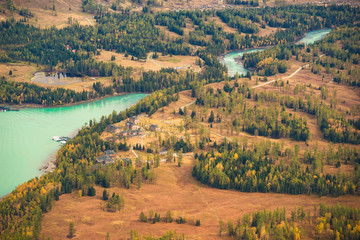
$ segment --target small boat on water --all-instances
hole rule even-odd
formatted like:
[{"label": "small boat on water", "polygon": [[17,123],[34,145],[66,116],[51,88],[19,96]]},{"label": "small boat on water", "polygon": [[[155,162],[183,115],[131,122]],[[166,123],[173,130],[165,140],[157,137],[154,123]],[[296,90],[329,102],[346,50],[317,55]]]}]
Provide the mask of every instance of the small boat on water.
[{"label": "small boat on water", "polygon": [[0,107],[0,112],[15,111],[19,111],[19,109],[14,109],[7,107]]},{"label": "small boat on water", "polygon": [[62,137],[57,136],[53,136],[51,139],[54,141],[59,142],[62,144],[64,144],[71,139],[70,137],[66,137],[62,136]]},{"label": "small boat on water", "polygon": [[57,141],[56,142],[60,141],[60,137],[56,136],[54,136],[51,138],[53,141]]},{"label": "small boat on water", "polygon": [[60,136],[60,141],[65,141],[65,142],[70,140],[71,138],[70,137],[66,137],[62,136],[61,138]]}]

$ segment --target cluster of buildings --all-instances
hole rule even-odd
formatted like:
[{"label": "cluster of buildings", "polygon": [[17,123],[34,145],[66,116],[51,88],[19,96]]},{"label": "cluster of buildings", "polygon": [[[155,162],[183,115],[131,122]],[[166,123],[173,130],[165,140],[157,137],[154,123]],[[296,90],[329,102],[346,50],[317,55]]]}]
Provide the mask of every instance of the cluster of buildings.
[{"label": "cluster of buildings", "polygon": [[179,70],[183,70],[189,68],[185,65],[183,66],[175,67],[172,69]]},{"label": "cluster of buildings", "polygon": [[[128,121],[125,123],[124,130],[112,124],[108,125],[106,128],[107,131],[114,134],[114,136],[110,137],[107,138],[107,141],[113,141],[117,138],[120,139],[124,137],[131,137],[140,136],[144,135],[144,133],[142,129],[141,129],[139,125],[140,121],[139,121],[138,117],[134,116],[135,117],[130,117]],[[100,164],[104,164],[105,165],[116,161],[118,158],[115,151],[113,150],[106,150],[103,154],[96,159],[96,162]],[[160,129],[158,125],[151,125],[149,128],[150,131],[159,131]],[[130,159],[126,158],[122,158],[123,162],[129,163]]]},{"label": "cluster of buildings", "polygon": [[106,150],[103,155],[99,156],[96,160],[97,163],[108,164],[114,162],[116,159],[116,154],[114,150]]},{"label": "cluster of buildings", "polygon": [[139,119],[136,117],[134,116],[128,119],[130,120],[127,122],[126,122],[124,130],[122,130],[118,127],[114,125],[111,124],[107,126],[107,131],[111,133],[119,135],[121,137],[131,137],[140,136],[144,135],[144,133],[138,125],[139,123]]},{"label": "cluster of buildings", "polygon": [[[114,134],[119,136],[120,138],[123,137],[133,137],[142,136],[144,135],[144,131],[142,130],[138,124],[140,123],[138,117],[134,116],[132,117],[130,117],[128,121],[125,124],[125,126],[123,130],[122,130],[118,127],[112,124],[108,125],[107,127],[107,131]],[[157,126],[159,125],[151,125],[149,129],[151,131],[158,131],[161,129]]]},{"label": "cluster of buildings", "polygon": [[[97,163],[104,164],[104,165],[115,162],[115,160],[117,160],[116,152],[113,150],[106,150],[103,155],[99,156],[96,160]],[[122,158],[123,161],[127,163],[129,163],[131,160],[128,158]]]}]

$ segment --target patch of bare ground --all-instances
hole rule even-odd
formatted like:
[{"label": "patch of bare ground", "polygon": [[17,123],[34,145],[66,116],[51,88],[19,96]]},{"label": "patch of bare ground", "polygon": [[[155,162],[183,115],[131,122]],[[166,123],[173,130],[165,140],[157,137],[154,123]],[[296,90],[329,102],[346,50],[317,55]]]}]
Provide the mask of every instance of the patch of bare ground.
[{"label": "patch of bare ground", "polygon": [[[93,17],[93,15],[79,11],[71,11],[57,12],[55,15],[51,10],[39,9],[35,9],[31,12],[35,13],[35,17],[30,19],[30,23],[41,28],[45,28],[53,26],[56,26],[57,28],[61,28],[69,26],[72,23],[78,23],[85,26],[91,25],[95,25],[95,21]],[[71,21],[68,21],[70,17]]]},{"label": "patch of bare ground", "polygon": [[[259,5],[262,6],[267,6],[272,7],[286,5],[293,5],[310,4],[314,4],[314,1],[312,0],[288,0],[282,1],[284,2],[280,4],[275,0],[271,0]],[[321,1],[317,2],[320,3],[320,2]],[[316,1],[315,3],[317,3]]]},{"label": "patch of bare ground", "polygon": [[[77,22],[81,25],[89,25],[96,24],[92,14],[84,13],[81,8],[83,0],[76,0],[72,1],[68,0],[56,0],[52,1],[44,0],[14,0],[14,3],[19,9],[24,8],[29,8],[35,17],[27,18],[29,23],[42,28],[53,26],[60,28],[68,26],[72,22],[69,22],[69,18],[71,18],[73,22]],[[5,19],[12,14],[8,13],[3,13],[0,17]],[[22,19],[23,17],[17,14],[12,15],[16,19]],[[99,2],[103,2],[102,0]]]},{"label": "patch of bare ground", "polygon": [[60,87],[72,90],[79,92],[79,91],[88,90],[93,90],[93,83],[95,82],[99,82],[104,86],[108,86],[113,83],[111,82],[113,81],[112,78],[108,77],[101,77],[97,78],[89,77],[84,77],[81,82],[65,85],[54,85],[50,87],[55,88],[56,88]]},{"label": "patch of bare ground", "polygon": [[191,69],[192,70],[199,71],[200,68],[195,64],[196,59],[200,59],[198,57],[194,56],[173,55],[171,58],[168,54],[167,56],[162,56],[161,53],[158,53],[158,58],[152,61],[148,59],[146,60],[131,60],[132,56],[125,57],[125,54],[115,53],[110,51],[106,51],[102,50],[99,55],[95,57],[97,61],[111,62],[111,56],[115,56],[114,62],[125,67],[132,67],[136,69],[147,71],[150,70],[154,71],[158,71],[162,68],[183,68],[181,70]]},{"label": "patch of bare ground", "polygon": [[258,36],[259,36],[263,37],[268,35],[273,34],[279,29],[280,30],[284,30],[284,28],[279,28],[271,27],[267,25],[266,24],[265,28],[263,28],[259,27],[259,31],[260,30],[258,34]]},{"label": "patch of bare ground", "polygon": [[[265,140],[269,140],[273,142],[279,142],[283,144],[284,148],[293,147],[297,144],[300,148],[300,158],[302,158],[306,148],[312,148],[316,146],[321,150],[329,148],[329,142],[323,138],[323,133],[321,132],[315,116],[300,111],[296,112],[292,109],[286,109],[286,111],[294,115],[296,113],[297,115],[306,119],[311,135],[311,140],[308,141],[309,147],[305,142],[297,141],[290,139],[273,139],[265,137],[251,135],[244,132],[231,131],[230,127],[226,127],[226,123],[231,124],[232,119],[229,117],[222,116],[222,123],[212,123],[211,133],[211,137],[218,137],[220,141],[223,140],[225,136],[229,139],[236,139],[241,141],[245,137],[249,143],[262,141]],[[275,87],[273,83],[268,84],[258,88],[256,88],[256,92],[263,91],[279,92],[283,95],[289,95],[295,97],[301,96],[302,94],[294,95],[294,88],[296,84],[315,85],[329,80],[329,77],[325,77],[323,82],[322,80],[322,76],[313,74],[310,70],[301,70],[300,72],[289,79],[290,90],[286,91],[285,88]],[[360,102],[360,98],[357,89],[353,89],[358,93],[348,96],[343,94],[342,98],[345,103],[355,102],[353,103],[355,104]],[[214,111],[215,116],[219,113],[219,109],[211,108],[207,112],[207,116],[204,116],[204,122],[200,123],[205,127],[209,127],[207,120],[211,111]],[[212,83],[207,85],[207,87],[212,87],[214,90],[223,88],[225,84],[223,81],[218,83]],[[246,83],[250,85],[255,83],[254,78],[251,80],[245,78],[237,80],[240,85]],[[359,146],[348,144],[332,144],[332,148],[336,149],[340,146],[347,146],[351,148],[355,147],[359,149]],[[306,92],[320,95],[320,90],[312,88],[307,88]],[[300,63],[295,66],[292,66],[288,71],[287,76],[297,69]],[[255,106],[255,102],[252,100],[247,100],[247,104],[250,106]],[[196,110],[199,114],[201,107],[196,106]],[[285,78],[285,74],[277,76],[277,79],[281,79],[281,76]],[[264,106],[270,106],[270,103],[260,103]],[[339,89],[337,89],[337,96],[341,94]],[[234,81],[230,81],[230,86],[233,86]],[[275,77],[270,77],[269,81],[274,80]],[[345,89],[350,87],[342,85]],[[329,105],[329,100],[324,101]],[[350,108],[347,104],[345,107]],[[307,72],[302,76],[303,72]],[[219,135],[224,137],[219,138]],[[286,83],[287,79],[283,81]]]},{"label": "patch of bare ground", "polygon": [[[128,237],[131,229],[143,234],[151,234],[156,237],[163,234],[169,230],[174,230],[189,237],[189,239],[222,239],[217,236],[219,228],[218,220],[236,219],[248,213],[258,210],[267,209],[286,208],[288,213],[296,206],[304,206],[305,211],[312,210],[314,204],[320,203],[337,204],[341,203],[350,206],[360,207],[360,203],[357,196],[344,196],[336,198],[301,195],[291,195],[268,193],[245,193],[229,190],[222,190],[211,188],[200,183],[191,176],[191,171],[194,161],[191,157],[184,157],[184,166],[179,168],[173,164],[165,163],[155,170],[158,177],[156,184],[144,184],[139,191],[133,187],[128,190],[117,188],[109,188],[110,193],[115,192],[122,194],[125,199],[125,209],[115,213],[111,213],[101,210],[100,206],[102,202],[101,197],[103,188],[96,187],[97,197],[79,197],[77,193],[60,196],[60,201],[56,202],[51,212],[45,214],[42,224],[42,231],[41,235],[53,239],[64,239],[68,231],[70,221],[74,222],[78,239],[103,239],[108,231],[112,239],[123,239]],[[184,216],[201,220],[201,226],[197,227],[187,224],[179,225],[175,223],[159,223],[153,224],[139,222],[139,216],[142,211],[147,214],[150,209],[164,216],[168,210],[171,210],[174,216]]]},{"label": "patch of bare ground", "polygon": [[330,100],[334,95],[335,90],[336,92],[335,98],[337,101],[337,108],[340,108],[346,111],[348,111],[354,106],[358,105],[360,100],[360,89],[346,85],[333,82],[333,78],[328,74],[316,74],[312,73],[310,68],[305,69],[300,71],[293,79],[295,79],[290,83],[294,85],[297,84],[307,84],[307,85],[311,84],[311,89],[312,87],[314,93],[320,96],[320,87],[326,87],[328,90],[328,96],[326,100],[327,103],[330,104]]},{"label": "patch of bare ground", "polygon": [[[31,78],[33,77],[33,73],[35,73],[38,69],[35,64],[19,63],[1,63],[0,66],[0,76],[4,76],[7,80],[19,82],[30,82]],[[10,76],[9,74],[11,70],[12,74]]]},{"label": "patch of bare ground", "polygon": [[176,10],[180,8],[191,9],[200,8],[204,6],[209,6],[213,4],[217,4],[218,2],[218,0],[209,0],[205,2],[200,0],[194,0],[190,1],[184,0],[178,1],[180,0],[168,0],[163,2],[163,7],[172,10]]},{"label": "patch of bare ground", "polygon": [[[335,81],[334,83],[331,75],[327,74],[322,71],[321,74],[315,74],[311,72],[311,66],[307,66],[300,70],[295,75],[290,78],[286,78],[294,72],[299,68],[307,64],[296,60],[293,58],[288,61],[289,67],[286,73],[282,74],[277,74],[276,76],[268,77],[268,82],[276,79],[280,81],[282,80],[290,86],[290,91],[285,92],[285,88],[281,88],[274,86],[274,83],[271,83],[258,88],[259,91],[278,91],[284,94],[292,94],[296,85],[307,85],[306,92],[317,95],[320,97],[321,93],[320,88],[325,86],[328,90],[328,97],[322,100],[330,106],[330,100],[333,98],[337,100],[337,108],[340,108],[345,111],[350,111],[351,107],[358,105],[360,101],[360,89],[343,84],[337,84]],[[249,83],[251,86],[255,86],[256,80],[254,76]],[[264,83],[259,81],[258,85]],[[335,90],[336,92],[334,96]]]},{"label": "patch of bare ground", "polygon": [[[354,170],[354,166],[352,165],[347,165],[343,164],[338,168],[334,167],[336,166],[329,165],[325,165],[323,171],[324,169],[323,174],[325,174],[336,175],[341,173],[348,174],[352,174]],[[310,169],[313,167],[309,164],[303,164],[305,170],[306,166],[307,167]]]},{"label": "patch of bare ground", "polygon": [[[73,83],[69,82],[69,84],[64,84],[60,85],[52,84],[39,83],[32,81],[35,72],[42,71],[41,69],[34,64],[29,64],[21,62],[19,63],[0,63],[0,76],[4,76],[8,81],[23,82],[33,83],[43,87],[55,89],[60,87],[63,88],[78,91],[88,90],[92,90],[92,86],[95,81],[98,81],[105,86],[112,84],[112,79],[103,77],[99,78],[86,77],[82,78],[82,81]],[[12,74],[10,76],[9,73],[11,70]]]},{"label": "patch of bare ground", "polygon": [[[108,51],[102,50],[100,52],[100,55],[95,56],[95,59],[98,61],[109,62],[113,62],[117,64],[121,65],[124,67],[130,67],[150,70],[152,67],[156,67],[147,63],[146,60],[131,60],[132,58],[131,54],[127,57],[126,58],[124,54]],[[111,61],[111,57],[114,56],[115,56],[115,60],[113,61]]]}]

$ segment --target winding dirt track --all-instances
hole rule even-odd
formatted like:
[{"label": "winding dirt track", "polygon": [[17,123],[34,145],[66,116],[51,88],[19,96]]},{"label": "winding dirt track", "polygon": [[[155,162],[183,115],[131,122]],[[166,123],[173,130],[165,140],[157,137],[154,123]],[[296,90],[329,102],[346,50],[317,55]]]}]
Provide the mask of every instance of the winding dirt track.
[{"label": "winding dirt track", "polygon": [[[309,66],[314,63],[312,61],[311,63],[304,65],[303,66],[299,68],[290,75],[286,77],[281,78],[282,80],[291,78],[292,77],[298,73],[299,71],[305,67]],[[251,87],[254,89],[268,84],[269,84],[276,81],[277,80],[273,80],[256,86]],[[324,54],[320,55],[319,58],[320,58],[326,55]]]}]

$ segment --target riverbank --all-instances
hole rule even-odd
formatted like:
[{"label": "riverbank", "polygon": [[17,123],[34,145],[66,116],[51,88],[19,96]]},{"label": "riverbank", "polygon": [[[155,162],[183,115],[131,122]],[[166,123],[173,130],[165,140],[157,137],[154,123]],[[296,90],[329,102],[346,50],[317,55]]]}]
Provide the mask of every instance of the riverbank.
[{"label": "riverbank", "polygon": [[[250,48],[240,49],[236,50],[226,51],[226,52],[219,55],[217,56],[219,57],[223,57],[228,54],[230,53],[243,51],[256,50],[260,49],[259,50],[271,48],[277,46],[275,45],[265,45],[267,46],[262,46]],[[302,40],[302,39],[306,38],[307,34],[312,33],[314,33],[322,31],[329,31],[329,34],[333,29],[331,28],[322,28],[324,29],[313,30],[305,33],[304,35],[295,37],[295,40],[290,44],[296,44]],[[321,33],[320,37],[322,35]],[[321,39],[323,38],[322,36]],[[324,35],[327,35],[328,33],[327,34]]]},{"label": "riverbank", "polygon": [[146,94],[121,94],[116,96],[108,96],[96,101],[92,99],[91,102],[76,104],[70,107],[40,107],[23,109],[18,112],[8,112],[1,114],[0,121],[0,159],[5,159],[1,161],[0,176],[0,196],[10,193],[18,185],[32,178],[53,170],[55,165],[56,154],[61,145],[51,140],[52,136],[75,136],[80,128],[91,120],[96,119],[98,122],[102,116],[107,116],[115,110],[119,112],[131,107],[146,96]]},{"label": "riverbank", "polygon": [[14,104],[15,105],[7,104],[0,104],[0,107],[8,107],[10,106],[17,109],[28,109],[47,108],[53,108],[70,107],[88,103],[96,102],[97,101],[104,100],[108,98],[119,96],[122,96],[132,94],[152,94],[148,92],[124,92],[122,93],[116,93],[112,95],[109,95],[92,99],[87,100],[78,102],[71,103],[67,103],[60,105],[49,106],[45,106],[38,104],[20,104],[22,105]]},{"label": "riverbank", "polygon": [[[274,45],[270,45],[270,46],[261,47],[257,48],[253,48],[245,50],[244,49],[244,54],[248,52],[246,51],[250,52],[255,51],[263,51],[267,49],[269,49],[273,47],[274,47]],[[240,56],[239,54],[239,56],[234,58],[235,62],[239,64],[243,64],[243,58],[242,60],[243,55]]]},{"label": "riverbank", "polygon": [[[227,52],[218,56],[218,60],[227,67],[228,71],[228,75],[231,77],[235,76],[237,73],[241,75],[245,75],[250,69],[244,67],[242,58],[245,53],[249,53],[259,51],[261,51],[275,47],[275,45],[271,45],[267,46],[261,46],[254,48],[249,48],[241,50],[236,50]],[[324,38],[328,34],[333,30],[330,28],[321,29],[307,32],[302,36],[296,37],[292,44],[311,44],[315,42]]]},{"label": "riverbank", "polygon": [[[43,174],[47,174],[47,173],[51,172],[56,169],[56,159],[57,151],[56,151],[47,158],[41,165],[38,170]],[[80,129],[81,128],[77,128],[73,133],[71,133],[68,137],[72,138],[76,137]],[[53,142],[59,144],[61,143]]]}]

